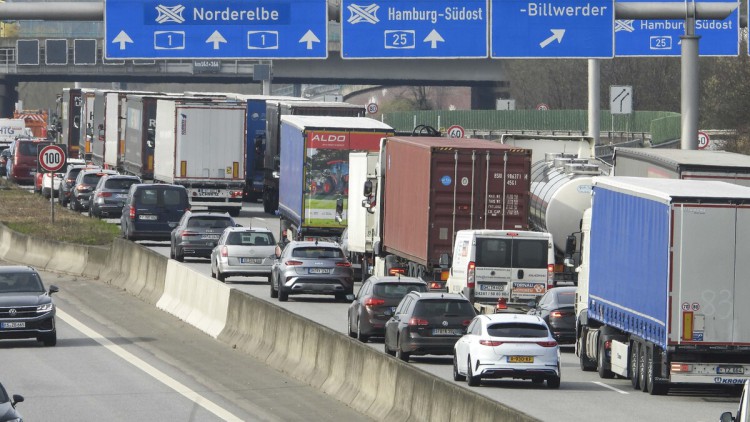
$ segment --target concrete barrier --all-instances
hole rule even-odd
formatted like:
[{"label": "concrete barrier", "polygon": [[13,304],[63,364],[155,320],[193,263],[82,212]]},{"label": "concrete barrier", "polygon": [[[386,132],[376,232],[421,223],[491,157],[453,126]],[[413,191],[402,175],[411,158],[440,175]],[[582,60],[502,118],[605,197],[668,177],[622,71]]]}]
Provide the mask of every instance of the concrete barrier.
[{"label": "concrete barrier", "polygon": [[99,279],[109,265],[108,260],[111,248],[99,246],[88,246],[86,249],[86,262],[81,275],[90,278]]},{"label": "concrete barrier", "polygon": [[506,421],[535,421],[535,419],[523,413],[379,352],[357,341],[265,301],[233,289],[230,294],[226,325],[218,339],[258,358],[273,367],[321,390],[365,414],[378,420],[409,421],[460,421],[469,420],[473,422]]},{"label": "concrete barrier", "polygon": [[172,314],[210,335],[215,338],[221,333],[225,326],[231,288],[223,283],[201,274],[178,262],[169,259],[167,266],[164,293],[156,305],[160,309]]},{"label": "concrete barrier", "polygon": [[139,244],[122,239],[114,239],[106,260],[106,267],[100,272],[103,281],[123,289],[136,296],[148,303],[155,305],[163,294],[168,258],[161,255]]}]

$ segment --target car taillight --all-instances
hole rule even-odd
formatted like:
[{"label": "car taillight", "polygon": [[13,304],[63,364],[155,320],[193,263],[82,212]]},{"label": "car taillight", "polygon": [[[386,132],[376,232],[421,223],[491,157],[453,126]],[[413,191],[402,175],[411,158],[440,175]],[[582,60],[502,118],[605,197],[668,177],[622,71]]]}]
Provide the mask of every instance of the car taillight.
[{"label": "car taillight", "polygon": [[471,321],[472,320],[464,320],[462,323],[463,326],[468,327],[470,325]]},{"label": "car taillight", "polygon": [[389,275],[400,275],[398,274],[404,275],[406,272],[404,268],[391,268],[389,271]]},{"label": "car taillight", "polygon": [[502,341],[486,340],[480,340],[479,343],[481,345],[494,347],[502,345],[503,343]]},{"label": "car taillight", "polygon": [[97,192],[96,195],[96,197],[111,197],[112,195],[112,193],[110,192]]},{"label": "car taillight", "polygon": [[185,230],[179,235],[182,237],[186,237],[200,234],[198,233],[193,231]]},{"label": "car taillight", "polygon": [[553,284],[554,277],[555,271],[555,264],[548,264],[548,269],[547,278],[548,290],[552,287],[549,285]]},{"label": "car taillight", "polygon": [[302,265],[303,263],[300,261],[293,260],[289,260],[285,262],[285,265],[290,266]]},{"label": "car taillight", "polygon": [[433,281],[433,282],[430,283],[429,286],[430,289],[441,289],[442,287],[441,283]]},{"label": "car taillight", "polygon": [[507,299],[503,297],[499,298],[496,305],[496,309],[501,310],[503,310],[508,309],[507,304]]},{"label": "car taillight", "polygon": [[553,347],[557,346],[557,342],[555,341],[544,341],[540,342],[537,342],[537,344],[543,347]]},{"label": "car taillight", "polygon": [[611,340],[606,340],[608,341],[605,341],[604,345],[605,349],[609,350],[610,348],[611,350],[611,342],[612,344]]},{"label": "car taillight", "polygon": [[231,191],[230,193],[230,197],[233,198],[243,197],[242,196],[242,191]]},{"label": "car taillight", "polygon": [[228,255],[228,248],[225,246],[224,245],[221,249],[221,256],[223,257],[227,257]]},{"label": "car taillight", "polygon": [[429,324],[427,320],[422,319],[414,317],[410,319],[408,325],[411,326],[425,326]]},{"label": "car taillight", "polygon": [[381,306],[385,304],[385,300],[381,299],[372,298],[368,298],[364,303],[365,307],[369,308],[372,307],[377,306]]},{"label": "car taillight", "polygon": [[471,289],[475,288],[475,266],[476,268],[475,262],[471,261],[468,265],[467,270],[467,287]]},{"label": "car taillight", "polygon": [[83,184],[80,184],[76,186],[75,189],[82,190],[88,189],[87,188],[87,186]]},{"label": "car taillight", "polygon": [[129,218],[133,220],[136,218],[136,209],[135,207],[131,205],[129,209]]},{"label": "car taillight", "polygon": [[343,261],[341,262],[337,262],[336,265],[338,267],[351,267],[351,263],[348,261]]},{"label": "car taillight", "polygon": [[559,311],[552,311],[550,314],[550,318],[562,318],[564,315],[564,313]]}]

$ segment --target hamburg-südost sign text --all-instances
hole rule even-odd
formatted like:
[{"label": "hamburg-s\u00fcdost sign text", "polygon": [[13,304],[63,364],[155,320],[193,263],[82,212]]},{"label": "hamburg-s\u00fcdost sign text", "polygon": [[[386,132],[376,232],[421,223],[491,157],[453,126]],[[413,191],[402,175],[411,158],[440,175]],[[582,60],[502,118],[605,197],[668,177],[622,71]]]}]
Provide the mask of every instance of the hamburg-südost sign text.
[{"label": "hamburg-s\u00fcdost sign text", "polygon": [[105,0],[105,58],[110,59],[189,58],[327,58],[328,48],[327,26],[328,20],[326,0],[291,0],[247,2],[227,0],[169,0],[159,1],[137,0]]}]

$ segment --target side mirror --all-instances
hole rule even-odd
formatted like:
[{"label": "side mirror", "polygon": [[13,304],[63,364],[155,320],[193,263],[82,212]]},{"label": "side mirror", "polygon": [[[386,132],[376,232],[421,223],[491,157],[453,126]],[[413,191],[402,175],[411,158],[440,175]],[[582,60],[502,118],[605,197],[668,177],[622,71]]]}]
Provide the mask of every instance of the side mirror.
[{"label": "side mirror", "polygon": [[527,306],[530,308],[536,308],[537,305],[536,301],[532,300],[528,302]]},{"label": "side mirror", "polygon": [[444,253],[440,255],[439,260],[439,265],[441,269],[446,269],[450,267],[452,262],[450,255],[446,253]]},{"label": "side mirror", "polygon": [[577,243],[576,238],[576,237],[571,235],[567,237],[566,241],[565,252],[566,255],[572,255],[576,250]]},{"label": "side mirror", "polygon": [[373,189],[373,185],[372,181],[368,180],[364,183],[363,195],[366,196],[370,195],[371,194]]},{"label": "side mirror", "polygon": [[346,297],[347,300],[350,301],[354,301],[355,297],[355,295],[353,294],[347,294]]},{"label": "side mirror", "polygon": [[50,296],[51,294],[59,292],[59,288],[55,285],[50,285],[49,288],[49,292]]},{"label": "side mirror", "polygon": [[574,259],[570,258],[565,258],[563,262],[565,266],[571,268],[576,267],[576,264]]},{"label": "side mirror", "polygon": [[23,396],[16,394],[14,394],[12,398],[13,400],[11,404],[14,408],[16,404],[24,401],[25,400]]},{"label": "side mirror", "polygon": [[731,412],[725,412],[721,414],[720,418],[720,422],[731,422],[735,421],[735,418],[733,416]]}]

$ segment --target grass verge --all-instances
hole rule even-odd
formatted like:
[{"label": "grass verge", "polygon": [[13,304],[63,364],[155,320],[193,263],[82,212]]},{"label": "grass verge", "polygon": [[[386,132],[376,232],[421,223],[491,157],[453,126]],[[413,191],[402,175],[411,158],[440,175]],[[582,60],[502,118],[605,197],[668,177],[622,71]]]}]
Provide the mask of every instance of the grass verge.
[{"label": "grass verge", "polygon": [[119,227],[101,220],[89,218],[79,213],[75,213],[61,206],[55,201],[55,220],[52,224],[50,201],[39,195],[33,194],[3,180],[0,186],[0,221],[11,229],[18,232],[45,239],[85,245],[110,245],[114,238],[120,235]]}]

